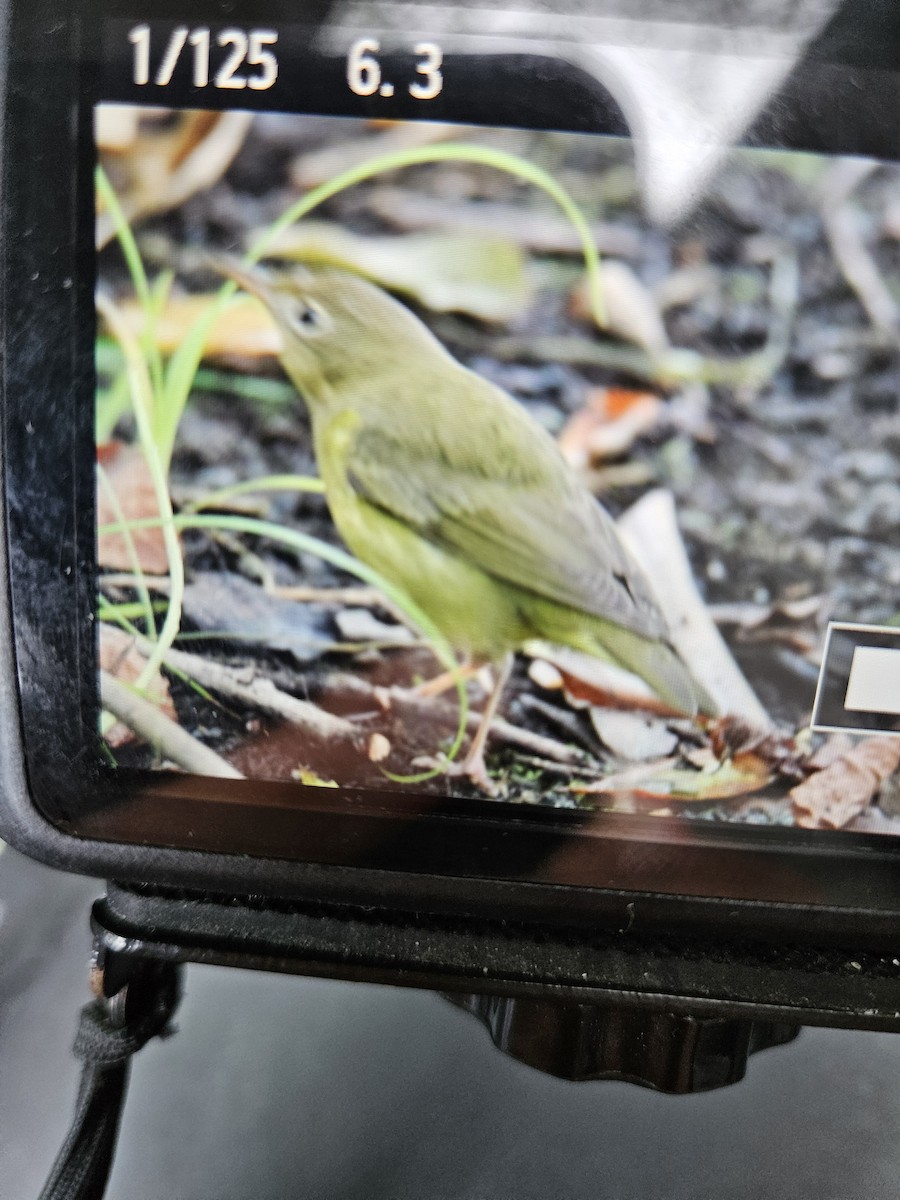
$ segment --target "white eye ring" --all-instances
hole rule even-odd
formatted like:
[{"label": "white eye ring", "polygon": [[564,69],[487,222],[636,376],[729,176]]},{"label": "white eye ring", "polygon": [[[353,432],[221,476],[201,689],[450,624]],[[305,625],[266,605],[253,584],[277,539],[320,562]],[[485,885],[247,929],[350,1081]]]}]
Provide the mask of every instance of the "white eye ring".
[{"label": "white eye ring", "polygon": [[294,332],[300,337],[307,338],[319,336],[332,328],[333,323],[327,312],[316,301],[308,299],[298,299],[290,302],[286,307],[286,315],[289,323]]}]

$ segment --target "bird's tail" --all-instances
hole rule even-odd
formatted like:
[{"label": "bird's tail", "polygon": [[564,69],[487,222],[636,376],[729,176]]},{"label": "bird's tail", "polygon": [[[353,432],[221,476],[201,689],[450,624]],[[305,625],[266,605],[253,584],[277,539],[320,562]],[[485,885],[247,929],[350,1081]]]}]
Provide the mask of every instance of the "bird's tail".
[{"label": "bird's tail", "polygon": [[621,627],[607,628],[602,637],[597,637],[593,650],[596,655],[608,659],[643,679],[663,701],[679,711],[692,716],[700,713],[710,716],[718,715],[719,707],[707,690],[695,677],[673,646],[667,642],[649,640]]}]

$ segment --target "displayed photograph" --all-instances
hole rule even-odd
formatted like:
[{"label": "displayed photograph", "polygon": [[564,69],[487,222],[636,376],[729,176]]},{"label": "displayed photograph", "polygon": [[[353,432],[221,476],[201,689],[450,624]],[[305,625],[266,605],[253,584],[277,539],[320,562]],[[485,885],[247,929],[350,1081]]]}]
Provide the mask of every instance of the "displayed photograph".
[{"label": "displayed photograph", "polygon": [[664,819],[900,834],[900,164],[736,147],[674,225],[647,217],[630,139],[582,134],[268,113],[186,111],[107,104],[96,108],[96,456],[100,730],[108,766],[638,814]]}]

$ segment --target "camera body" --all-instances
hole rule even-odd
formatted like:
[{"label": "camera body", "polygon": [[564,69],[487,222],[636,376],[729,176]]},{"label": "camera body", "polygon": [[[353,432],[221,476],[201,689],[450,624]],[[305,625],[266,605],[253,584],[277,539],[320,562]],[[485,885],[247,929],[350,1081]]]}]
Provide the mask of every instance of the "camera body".
[{"label": "camera body", "polygon": [[[4,102],[4,574],[0,598],[0,830],[17,847],[52,864],[117,880],[94,915],[111,979],[130,954],[312,972],[514,999],[527,1033],[529,1003],[665,1014],[665,1021],[766,1021],[765,1045],[799,1022],[893,1028],[898,1020],[898,874],[896,637],[889,600],[898,555],[865,491],[896,504],[896,349],[845,271],[854,190],[874,179],[862,208],[887,230],[898,147],[883,105],[898,77],[875,40],[842,27],[767,30],[784,62],[732,127],[659,125],[637,84],[668,52],[652,19],[586,16],[576,38],[561,15],[536,11],[479,31],[463,6],[435,18],[392,4],[347,14],[338,7],[155,5],[142,21],[112,0],[101,6],[11,5]],[[367,278],[368,304],[406,314],[356,326],[335,358],[305,349],[305,418],[287,326],[210,270],[210,255],[243,254],[243,277],[264,301],[332,273]],[[517,662],[508,685],[461,675],[450,612],[474,579],[528,615],[530,634],[491,641]],[[355,545],[316,408],[327,381],[371,442],[397,427],[387,458],[359,449],[341,479],[380,521]],[[448,422],[470,396],[528,412],[520,459]],[[684,69],[766,57],[684,16],[672,55]],[[388,519],[455,575],[420,593],[383,549]],[[585,562],[633,596],[647,586],[653,622],[639,626],[574,583]],[[451,769],[491,703],[501,704],[481,782],[457,782]],[[569,458],[534,505],[516,480],[544,455],[551,431]],[[670,652],[711,704],[679,709],[658,679]],[[607,507],[585,518],[597,539],[565,551],[592,487]],[[475,641],[497,622],[478,590],[465,633]],[[447,508],[426,521],[421,512],[444,494],[462,496],[474,526]],[[886,430],[882,448],[844,432],[869,418]],[[826,108],[852,74],[856,113]],[[501,1000],[468,1002],[497,1032]],[[299,261],[296,285],[256,263]],[[451,703],[421,684],[448,667]],[[815,297],[816,270],[840,299],[831,310]],[[445,373],[460,399],[433,411]],[[426,448],[450,427],[451,450],[430,459]],[[841,341],[834,321],[848,309],[854,336]],[[572,646],[604,635],[593,659]],[[855,175],[848,154],[879,159]],[[475,464],[454,465],[468,436]],[[763,501],[747,496],[757,470]]]}]

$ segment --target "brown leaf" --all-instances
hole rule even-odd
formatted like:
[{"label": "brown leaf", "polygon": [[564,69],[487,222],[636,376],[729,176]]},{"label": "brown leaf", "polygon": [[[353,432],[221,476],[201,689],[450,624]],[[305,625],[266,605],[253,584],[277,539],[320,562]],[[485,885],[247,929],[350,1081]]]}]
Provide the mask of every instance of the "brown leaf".
[{"label": "brown leaf", "polygon": [[664,717],[677,717],[683,715],[659,700],[642,680],[623,669],[573,649],[536,643],[527,652],[536,654],[528,674],[536,684],[548,690],[562,689],[569,705],[577,710],[593,706],[636,712],[644,712]]},{"label": "brown leaf", "polygon": [[900,767],[900,739],[885,737],[871,737],[861,742],[854,748],[791,790],[796,821],[802,828],[842,829],[866,809],[883,783]]},{"label": "brown leaf", "polygon": [[678,759],[672,758],[626,769],[595,783],[573,785],[573,790],[585,794],[606,793],[612,791],[627,791],[638,800],[649,802],[709,803],[748,795],[766,786],[771,778],[771,772],[763,761],[747,755],[740,766],[735,762],[714,763],[702,770],[694,770],[678,765]]},{"label": "brown leaf", "polygon": [[[126,684],[134,684],[146,665],[146,659],[136,647],[134,639],[126,631],[107,623],[99,623],[99,667]],[[146,698],[157,704],[165,715],[174,721],[178,720],[167,682],[158,670],[144,691]],[[135,736],[130,729],[118,721],[105,735],[106,742],[114,748],[131,741]]]},{"label": "brown leaf", "polygon": [[659,397],[652,393],[621,388],[594,388],[589,391],[585,405],[567,421],[558,438],[560,449],[571,465],[578,470],[605,460],[624,455],[639,437],[651,431],[660,424],[665,412],[665,406]]},{"label": "brown leaf", "polygon": [[765,763],[768,769],[800,779],[806,773],[793,736],[770,729],[761,729],[743,717],[727,715],[709,723],[708,731],[712,748],[718,759],[732,758],[739,767],[751,757]]},{"label": "brown leaf", "polygon": [[[225,173],[243,143],[253,118],[252,114],[239,112],[184,111],[176,114],[160,109],[139,109],[137,123],[129,125],[119,112],[108,113],[108,106],[100,105],[95,116],[98,132],[105,145],[101,158],[128,221],[132,223],[141,216],[166,211],[179,205],[195,193],[211,186]],[[102,247],[112,238],[115,228],[111,215],[98,206],[96,238],[98,247]]]},{"label": "brown leaf", "polygon": [[[127,520],[139,520],[159,516],[156,495],[148,467],[139,447],[122,443],[108,443],[97,457],[102,460],[107,479],[115,494],[121,512],[117,512],[105,488],[98,484],[97,501],[97,526],[117,523],[123,514]],[[97,555],[98,566],[112,570],[133,571],[135,566],[132,548],[141,570],[149,574],[168,574],[169,566],[163,534],[159,527],[132,529],[129,541],[123,533],[104,533],[99,536]]]}]

